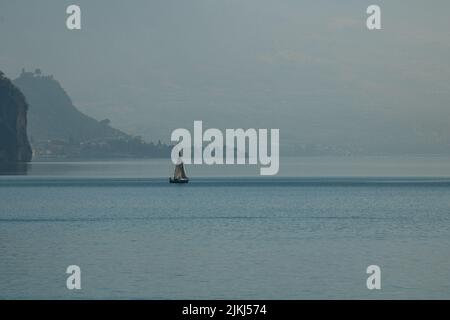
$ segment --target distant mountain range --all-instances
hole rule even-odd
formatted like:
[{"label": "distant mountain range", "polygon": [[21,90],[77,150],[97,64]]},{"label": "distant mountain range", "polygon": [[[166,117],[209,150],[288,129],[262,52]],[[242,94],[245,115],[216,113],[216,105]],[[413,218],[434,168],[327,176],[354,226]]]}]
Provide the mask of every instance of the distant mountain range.
[{"label": "distant mountain range", "polygon": [[156,144],[143,142],[140,137],[134,137],[110,126],[110,121],[106,119],[99,121],[82,113],[73,105],[72,100],[57,80],[50,75],[43,75],[38,68],[34,73],[23,70],[19,77],[12,82],[20,89],[26,98],[29,106],[28,121],[28,133],[32,145],[35,158],[49,157],[68,158],[106,158],[129,157],[164,157],[170,155],[170,147],[160,143]]}]

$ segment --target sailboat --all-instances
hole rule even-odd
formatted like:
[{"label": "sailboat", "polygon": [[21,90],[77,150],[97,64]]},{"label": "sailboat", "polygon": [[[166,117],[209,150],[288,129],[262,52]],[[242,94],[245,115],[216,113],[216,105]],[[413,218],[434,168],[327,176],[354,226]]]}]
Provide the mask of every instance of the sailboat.
[{"label": "sailboat", "polygon": [[188,177],[186,175],[183,162],[181,158],[182,156],[181,151],[179,154],[179,158],[175,167],[174,178],[170,177],[169,182],[172,183],[188,183],[189,181]]}]

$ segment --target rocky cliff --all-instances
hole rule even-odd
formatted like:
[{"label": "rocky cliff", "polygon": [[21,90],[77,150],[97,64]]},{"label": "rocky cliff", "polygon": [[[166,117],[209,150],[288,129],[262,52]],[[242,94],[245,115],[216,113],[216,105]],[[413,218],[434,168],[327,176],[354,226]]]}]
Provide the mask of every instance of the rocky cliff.
[{"label": "rocky cliff", "polygon": [[31,160],[32,154],[31,148],[27,136],[27,112],[28,106],[24,96],[20,90],[12,84],[12,83],[0,70],[0,162],[26,162]]}]

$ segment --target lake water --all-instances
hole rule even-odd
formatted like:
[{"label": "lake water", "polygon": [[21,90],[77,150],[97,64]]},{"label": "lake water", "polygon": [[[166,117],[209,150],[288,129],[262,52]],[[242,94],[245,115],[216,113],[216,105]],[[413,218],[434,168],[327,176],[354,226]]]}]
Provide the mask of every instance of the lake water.
[{"label": "lake water", "polygon": [[[0,298],[79,299],[348,299],[450,298],[450,160],[443,158],[418,158],[406,160],[378,158],[354,159],[290,159],[281,162],[280,176],[274,177],[259,177],[254,167],[187,167],[192,180],[188,185],[170,185],[167,178],[173,169],[169,161],[161,160],[110,162],[34,163],[15,172],[4,169],[0,181]],[[66,287],[66,267],[75,264],[82,269],[82,290],[69,291]],[[366,267],[373,264],[380,265],[382,274],[382,290],[366,289]]]}]

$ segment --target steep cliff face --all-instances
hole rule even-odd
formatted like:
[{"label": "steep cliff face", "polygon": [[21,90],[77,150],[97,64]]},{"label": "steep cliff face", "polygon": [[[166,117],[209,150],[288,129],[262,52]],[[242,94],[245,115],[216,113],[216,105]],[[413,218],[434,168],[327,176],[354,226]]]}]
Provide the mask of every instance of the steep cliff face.
[{"label": "steep cliff face", "polygon": [[28,107],[24,96],[20,90],[12,84],[12,82],[4,76],[4,75],[0,70],[0,162],[26,162],[31,160],[32,154],[31,148],[27,136],[27,111]]}]

